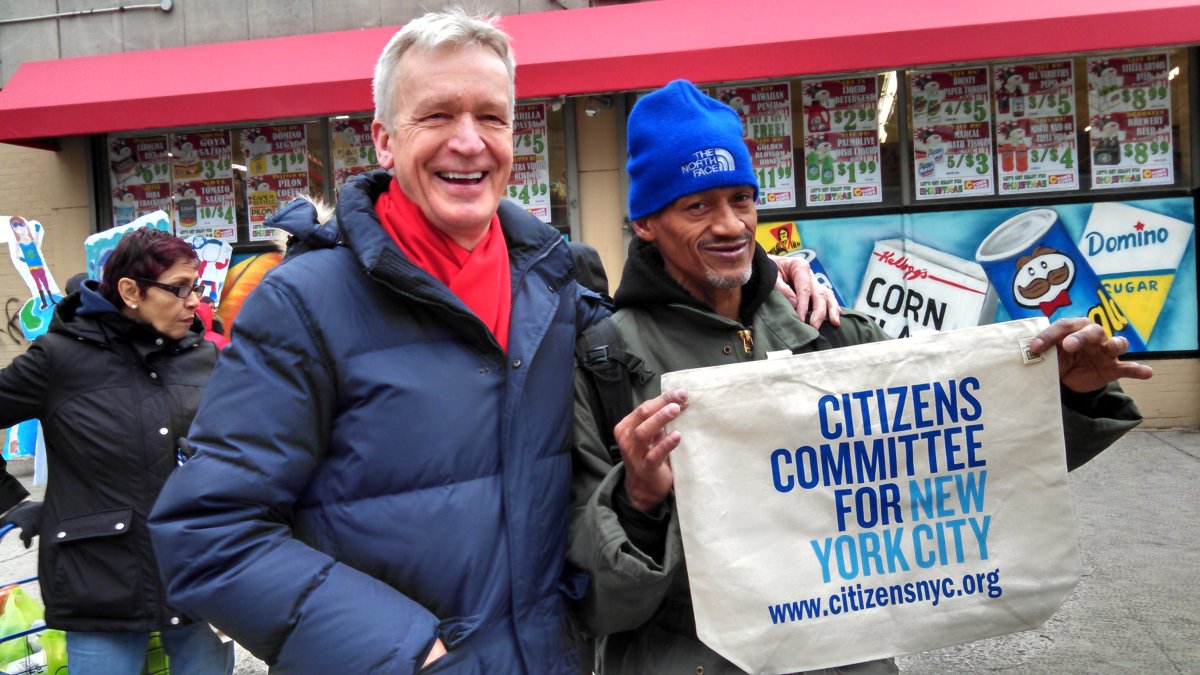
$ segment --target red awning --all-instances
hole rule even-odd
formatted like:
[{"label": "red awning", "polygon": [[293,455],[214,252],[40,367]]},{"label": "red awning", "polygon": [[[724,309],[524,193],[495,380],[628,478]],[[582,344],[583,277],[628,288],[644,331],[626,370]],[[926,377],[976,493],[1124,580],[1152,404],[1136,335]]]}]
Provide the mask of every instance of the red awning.
[{"label": "red awning", "polygon": [[[707,83],[1092,51],[1200,44],[1200,0],[1010,0],[949,6],[941,0],[746,0],[661,0],[652,2],[506,16],[501,25],[512,35],[518,61],[517,96],[527,98],[651,88],[680,77]],[[375,59],[395,29],[391,27],[23,63],[0,93],[0,142],[28,142],[63,136],[335,114],[371,109],[370,80]]]}]

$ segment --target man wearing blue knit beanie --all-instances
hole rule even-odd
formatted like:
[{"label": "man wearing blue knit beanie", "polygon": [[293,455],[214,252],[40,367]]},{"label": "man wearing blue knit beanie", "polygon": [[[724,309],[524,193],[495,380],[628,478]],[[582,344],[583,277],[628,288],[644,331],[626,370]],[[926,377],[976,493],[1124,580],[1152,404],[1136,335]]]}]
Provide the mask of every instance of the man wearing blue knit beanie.
[{"label": "man wearing blue knit beanie", "polygon": [[[733,674],[742,671],[698,640],[673,493],[673,475],[668,457],[681,438],[665,427],[688,406],[685,390],[661,392],[659,377],[664,372],[764,359],[767,352],[786,350],[796,354],[887,339],[867,316],[844,309],[840,325],[815,329],[799,320],[788,301],[774,288],[775,264],[755,242],[757,184],[736,112],[680,79],[644,97],[633,107],[628,122],[629,209],[635,235],[614,301],[617,312],[600,324],[612,338],[604,348],[580,357],[577,365],[571,525],[568,560],[588,574],[591,582],[574,609],[585,628],[598,637],[597,664],[601,675],[653,673]],[[1057,322],[1038,336],[1040,351],[1055,345],[1071,365],[1061,371],[1068,466],[1081,464],[1137,423],[1137,409],[1112,381],[1123,373],[1117,355],[1127,349],[1086,319]],[[611,395],[612,373],[593,363],[592,353],[628,366],[632,376],[619,381],[635,409],[620,419]],[[839,673],[897,673],[892,658],[831,669]]]},{"label": "man wearing blue knit beanie", "polygon": [[[627,354],[641,359],[650,373],[644,381],[630,377],[634,411],[620,421],[607,419],[597,392],[606,391],[589,368],[577,367],[573,497],[569,560],[589,574],[592,582],[578,608],[583,624],[600,639],[597,654],[600,673],[740,673],[738,668],[700,642],[696,633],[667,456],[679,438],[661,431],[687,404],[685,391],[660,393],[659,374],[675,370],[763,359],[767,352],[785,349],[800,352],[885,339],[885,335],[866,316],[844,310],[839,328],[825,323],[819,331],[801,321],[786,298],[775,289],[776,267],[755,241],[757,182],[736,112],[681,79],[639,100],[628,118],[629,207],[635,236],[614,300],[617,310],[610,321]],[[837,670],[841,672],[896,673],[894,662],[887,659]],[[612,449],[598,430],[615,427]]]}]

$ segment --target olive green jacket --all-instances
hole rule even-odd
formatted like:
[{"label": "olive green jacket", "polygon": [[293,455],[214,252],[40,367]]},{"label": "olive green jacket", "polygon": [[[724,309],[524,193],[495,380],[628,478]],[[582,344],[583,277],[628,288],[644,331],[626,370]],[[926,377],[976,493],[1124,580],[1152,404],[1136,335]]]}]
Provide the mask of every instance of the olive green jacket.
[{"label": "olive green jacket", "polygon": [[[742,672],[697,640],[678,521],[671,496],[652,514],[642,514],[629,505],[623,489],[624,465],[613,462],[597,428],[597,406],[586,371],[576,367],[572,510],[568,555],[570,562],[591,577],[586,595],[576,606],[578,619],[594,635],[600,636],[598,651],[601,675],[686,673],[711,675]],[[755,262],[756,272],[744,289],[742,323],[716,315],[667,277],[656,254],[635,241],[616,298],[618,310],[612,318],[628,352],[641,358],[655,375],[643,385],[633,384],[634,405],[660,394],[659,376],[664,372],[765,359],[767,352],[785,350],[802,353],[831,348],[831,342],[797,318],[787,299],[773,290],[774,267],[760,250]],[[1078,466],[1108,446],[1142,419],[1130,399],[1115,384],[1095,395],[1075,396],[1066,404],[1087,409],[1087,413],[1063,408],[1070,467]],[[888,339],[872,320],[860,313],[844,310],[840,329],[822,328],[835,344],[861,344]],[[836,670],[840,672],[895,672],[895,664],[889,659]]]}]

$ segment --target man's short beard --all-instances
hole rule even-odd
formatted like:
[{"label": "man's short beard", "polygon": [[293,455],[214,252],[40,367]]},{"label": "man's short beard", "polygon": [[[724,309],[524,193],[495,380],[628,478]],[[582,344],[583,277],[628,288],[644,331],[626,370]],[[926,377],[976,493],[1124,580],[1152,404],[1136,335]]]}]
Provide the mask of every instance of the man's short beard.
[{"label": "man's short beard", "polygon": [[752,264],[748,263],[742,273],[737,275],[727,275],[723,276],[714,271],[710,270],[706,270],[706,280],[712,287],[723,290],[731,290],[740,288],[750,281],[752,274]]}]

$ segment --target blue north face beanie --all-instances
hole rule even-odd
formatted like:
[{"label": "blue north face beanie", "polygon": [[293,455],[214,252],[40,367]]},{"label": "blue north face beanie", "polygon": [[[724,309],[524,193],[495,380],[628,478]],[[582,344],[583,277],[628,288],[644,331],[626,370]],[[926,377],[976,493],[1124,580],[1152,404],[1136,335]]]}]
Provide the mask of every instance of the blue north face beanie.
[{"label": "blue north face beanie", "polygon": [[714,188],[753,185],[756,200],[759,189],[748,150],[743,140],[741,122],[736,112],[729,106],[703,93],[687,80],[675,80],[663,88],[641,98],[632,109],[627,122],[627,138],[630,218],[636,220],[654,214],[682,196]]}]

